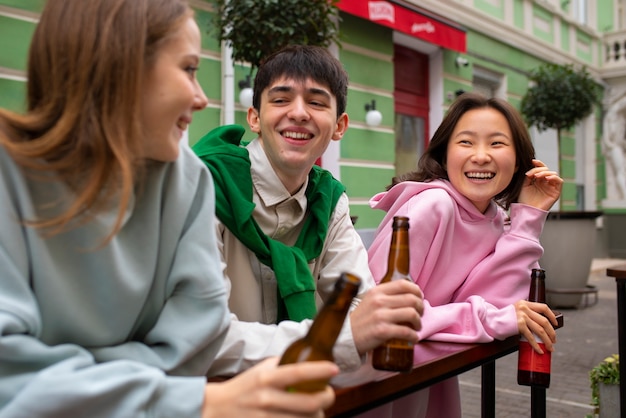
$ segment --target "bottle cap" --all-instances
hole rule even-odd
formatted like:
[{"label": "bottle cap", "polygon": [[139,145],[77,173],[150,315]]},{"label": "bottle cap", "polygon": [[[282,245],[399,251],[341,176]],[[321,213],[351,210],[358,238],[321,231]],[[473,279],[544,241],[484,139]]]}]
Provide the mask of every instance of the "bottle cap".
[{"label": "bottle cap", "polygon": [[350,284],[354,286],[358,289],[359,288],[361,284],[361,279],[357,276],[350,273],[344,272],[340,275],[339,281],[338,279],[335,284],[336,288],[342,287],[345,285]]},{"label": "bottle cap", "polygon": [[395,229],[406,226],[407,228],[409,225],[409,218],[404,216],[394,216],[393,221],[392,227]]},{"label": "bottle cap", "polygon": [[531,278],[534,278],[545,279],[545,270],[543,269],[532,269],[531,276]]}]

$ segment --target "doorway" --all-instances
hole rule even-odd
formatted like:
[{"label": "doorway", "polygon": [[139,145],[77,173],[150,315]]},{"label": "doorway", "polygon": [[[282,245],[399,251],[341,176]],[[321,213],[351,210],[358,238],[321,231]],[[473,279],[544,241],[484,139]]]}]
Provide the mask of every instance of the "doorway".
[{"label": "doorway", "polygon": [[401,45],[394,44],[394,82],[395,130],[395,168],[396,176],[416,169],[418,160],[423,153],[428,143],[429,85],[429,56]]}]

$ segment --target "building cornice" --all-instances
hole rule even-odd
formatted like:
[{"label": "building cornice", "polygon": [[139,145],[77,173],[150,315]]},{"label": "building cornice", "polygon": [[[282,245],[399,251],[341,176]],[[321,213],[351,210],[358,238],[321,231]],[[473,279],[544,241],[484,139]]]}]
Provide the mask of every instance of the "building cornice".
[{"label": "building cornice", "polygon": [[[585,66],[593,77],[600,77],[600,69],[595,65],[591,65],[570,53],[547,42],[532,36],[526,32],[481,12],[461,2],[446,0],[419,0],[419,6],[458,22],[467,29],[481,33],[485,33],[487,28],[490,37],[534,56],[541,60],[560,64],[573,63],[581,66]],[[584,32],[595,38],[600,38],[596,32],[588,28],[584,28]],[[417,5],[417,0],[406,0]]]}]

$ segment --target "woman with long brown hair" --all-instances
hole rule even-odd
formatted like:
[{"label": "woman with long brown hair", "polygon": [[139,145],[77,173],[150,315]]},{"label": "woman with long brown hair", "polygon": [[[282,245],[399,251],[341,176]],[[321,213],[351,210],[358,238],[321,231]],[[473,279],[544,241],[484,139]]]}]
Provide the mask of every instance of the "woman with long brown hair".
[{"label": "woman with long brown hair", "polygon": [[215,236],[205,233],[214,216],[213,182],[207,168],[180,142],[194,112],[205,108],[208,102],[195,76],[200,62],[200,31],[185,0],[48,0],[33,37],[28,64],[28,100],[25,114],[0,110],[0,378],[0,417],[105,417],[320,416],[334,398],[331,388],[316,394],[288,394],[284,388],[305,378],[329,378],[339,370],[329,362],[276,367],[276,359],[269,360],[227,382],[207,384],[205,374],[218,351],[230,322]]}]

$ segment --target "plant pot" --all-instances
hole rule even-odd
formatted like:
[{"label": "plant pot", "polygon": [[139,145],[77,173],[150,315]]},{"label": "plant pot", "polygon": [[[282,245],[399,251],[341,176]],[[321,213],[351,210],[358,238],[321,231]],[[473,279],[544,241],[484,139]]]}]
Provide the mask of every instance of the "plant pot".
[{"label": "plant pot", "polygon": [[620,402],[619,385],[611,384],[599,383],[598,387],[599,393],[599,418],[614,418],[620,416]]},{"label": "plant pot", "polygon": [[606,232],[608,256],[611,258],[626,258],[626,234],[623,233],[626,229],[626,213],[606,213],[603,218],[603,225]]},{"label": "plant pot", "polygon": [[595,249],[596,233],[596,218],[600,216],[603,212],[550,212],[541,236],[541,243],[544,249],[544,254],[539,262],[541,267],[546,270],[546,301],[551,307],[572,308],[580,306],[582,297],[597,290],[587,285]]}]

